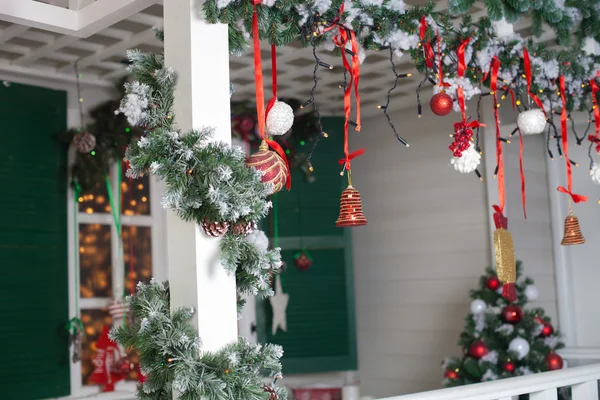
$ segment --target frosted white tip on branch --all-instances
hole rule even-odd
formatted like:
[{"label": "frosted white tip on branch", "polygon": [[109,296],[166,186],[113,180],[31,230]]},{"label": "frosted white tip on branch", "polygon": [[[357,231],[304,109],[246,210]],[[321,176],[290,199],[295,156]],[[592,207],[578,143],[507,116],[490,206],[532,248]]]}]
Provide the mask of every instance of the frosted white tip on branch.
[{"label": "frosted white tip on branch", "polygon": [[480,153],[476,151],[473,144],[471,143],[468,149],[464,151],[461,157],[453,157],[450,162],[454,167],[456,171],[463,173],[470,173],[474,171],[479,165],[481,161],[481,157]]}]

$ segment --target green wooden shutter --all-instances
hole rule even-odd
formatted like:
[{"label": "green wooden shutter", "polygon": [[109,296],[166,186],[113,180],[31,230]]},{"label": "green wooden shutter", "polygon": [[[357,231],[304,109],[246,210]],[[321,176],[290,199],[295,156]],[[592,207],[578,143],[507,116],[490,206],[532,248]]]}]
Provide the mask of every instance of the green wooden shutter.
[{"label": "green wooden shutter", "polygon": [[[257,302],[257,324],[259,341],[280,344],[284,347],[283,365],[285,374],[353,370],[357,368],[354,296],[352,266],[351,230],[334,227],[339,211],[339,200],[346,179],[340,177],[337,161],[343,154],[343,120],[339,118],[323,118],[324,130],[329,133],[329,138],[321,141],[312,160],[317,179],[313,184],[305,182],[303,174],[295,167],[292,172],[292,191],[279,193],[272,201],[277,201],[279,221],[279,243],[287,270],[282,276],[283,291],[290,295],[287,311],[287,332],[278,331],[275,335],[271,334],[272,311],[268,300]],[[303,248],[308,249],[313,258],[314,264],[306,271],[300,271],[294,264],[294,254]]]},{"label": "green wooden shutter", "polygon": [[66,129],[66,92],[13,84],[8,87],[0,87],[0,108],[2,115],[0,157],[0,180],[1,184],[0,209],[0,262],[3,277],[0,281],[0,352],[3,360],[0,364],[0,386],[3,399],[27,400],[62,396],[70,394],[68,339],[64,325],[68,319],[67,196],[67,159],[65,146],[58,142],[56,135]]}]

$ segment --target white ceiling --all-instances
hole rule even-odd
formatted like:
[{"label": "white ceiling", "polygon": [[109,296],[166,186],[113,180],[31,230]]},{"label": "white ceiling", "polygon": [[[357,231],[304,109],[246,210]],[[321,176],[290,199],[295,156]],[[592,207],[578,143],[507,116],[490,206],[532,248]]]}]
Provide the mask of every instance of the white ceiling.
[{"label": "white ceiling", "polygon": [[[102,86],[112,86],[116,80],[126,74],[123,62],[126,49],[137,48],[143,51],[160,51],[161,44],[153,35],[151,27],[162,25],[162,4],[156,4],[136,13],[93,35],[83,38],[55,33],[12,23],[0,21],[0,71],[64,81],[74,81],[75,75],[73,67],[77,60],[83,83]],[[303,101],[309,97],[313,82],[312,77],[314,59],[310,48],[302,48],[297,44],[278,49],[278,93],[280,97],[291,97]],[[388,90],[394,82],[388,52],[369,52],[361,68],[360,90],[363,112],[366,116],[379,112],[375,105],[385,102]],[[333,70],[319,69],[318,76],[319,82],[315,97],[320,110],[329,115],[342,113],[342,90],[337,87],[343,79],[343,67],[339,57],[333,57],[328,50],[318,49],[319,58],[335,66]],[[232,56],[230,60],[231,79],[237,88],[233,100],[252,99],[254,95],[253,66],[251,51],[240,57]],[[412,78],[401,79],[392,97],[392,108],[415,107],[415,90],[422,77],[415,71],[408,53],[397,62],[396,68],[399,73],[413,73]],[[68,8],[70,0],[38,0],[59,7]],[[270,48],[267,43],[263,43],[264,66],[269,68]],[[526,33],[530,22],[524,19],[515,26],[516,30]],[[270,91],[270,69],[265,68],[265,90]],[[478,16],[484,15],[482,8],[473,8],[473,15]],[[406,1],[412,4],[426,3],[426,0]],[[447,0],[439,0],[440,8],[445,7]],[[552,38],[550,33],[543,40]],[[94,0],[78,0],[90,3]]]}]

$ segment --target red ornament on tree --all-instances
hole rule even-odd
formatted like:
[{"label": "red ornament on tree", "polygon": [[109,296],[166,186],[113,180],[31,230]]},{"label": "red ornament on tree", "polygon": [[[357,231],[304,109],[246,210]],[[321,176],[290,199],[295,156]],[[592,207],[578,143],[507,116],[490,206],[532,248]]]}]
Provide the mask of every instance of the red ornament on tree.
[{"label": "red ornament on tree", "polygon": [[542,330],[540,334],[540,337],[547,337],[553,334],[554,332],[552,325],[548,323],[544,323],[543,326]]},{"label": "red ornament on tree", "polygon": [[447,379],[455,380],[459,378],[459,376],[456,370],[446,370],[444,374],[444,378],[449,378]]},{"label": "red ornament on tree", "polygon": [[502,312],[503,318],[505,322],[515,325],[521,321],[523,317],[523,313],[520,307],[516,305],[510,305],[506,307],[505,307],[503,311]]},{"label": "red ornament on tree", "polygon": [[564,364],[561,356],[555,353],[549,353],[545,358],[548,368],[548,370],[558,370],[562,369]]},{"label": "red ornament on tree", "polygon": [[493,291],[497,291],[501,286],[501,283],[499,279],[495,276],[490,276],[487,281],[486,284],[487,288]]},{"label": "red ornament on tree", "polygon": [[452,97],[442,91],[433,96],[430,101],[430,107],[434,114],[439,116],[443,116],[447,115],[452,111],[453,107],[453,101]]},{"label": "red ornament on tree", "polygon": [[516,366],[513,362],[509,361],[503,364],[503,369],[507,372],[512,373],[515,371],[516,367]]},{"label": "red ornament on tree", "polygon": [[469,355],[475,359],[479,359],[483,357],[489,353],[489,349],[487,345],[482,341],[478,340],[473,342],[470,346],[469,351]]},{"label": "red ornament on tree", "polygon": [[286,163],[275,151],[269,150],[268,144],[263,140],[259,148],[259,151],[251,155],[246,162],[246,167],[253,167],[263,173],[261,180],[264,183],[269,183],[273,184],[273,188],[270,194],[274,194],[280,191],[286,185],[288,174],[288,168]]},{"label": "red ornament on tree", "polygon": [[298,268],[303,271],[307,270],[312,264],[313,262],[312,258],[308,252],[309,251],[303,250],[294,255],[294,262],[297,268]]}]

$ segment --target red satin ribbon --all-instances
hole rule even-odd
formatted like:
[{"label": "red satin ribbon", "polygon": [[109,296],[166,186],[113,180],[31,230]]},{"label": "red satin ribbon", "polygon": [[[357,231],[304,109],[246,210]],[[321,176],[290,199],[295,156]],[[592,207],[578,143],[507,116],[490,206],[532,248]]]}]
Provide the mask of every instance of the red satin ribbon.
[{"label": "red satin ribbon", "polygon": [[531,91],[532,78],[531,69],[531,64],[529,54],[526,48],[523,48],[523,54],[524,66],[527,83],[527,89],[530,96],[536,104],[544,113],[545,116],[546,114],[544,109],[543,104],[539,98]]},{"label": "red satin ribbon", "polygon": [[[600,109],[598,105],[597,98],[597,94],[600,90],[594,78],[590,82],[592,93],[592,100],[594,107],[593,107],[595,123],[595,128],[596,136],[595,134],[596,139],[600,139]],[[600,151],[597,147],[597,152]]]},{"label": "red satin ribbon", "polygon": [[519,154],[520,152],[519,159],[520,173],[521,185],[522,205],[523,207],[524,219],[527,219],[526,208],[526,188],[524,171],[523,162],[523,136],[519,128],[519,133],[520,147]]},{"label": "red satin ribbon", "polygon": [[[434,60],[434,53],[430,41],[425,41],[425,37],[427,28],[426,16],[422,16],[420,22],[420,26],[419,30],[421,43],[423,47],[425,59],[425,62],[428,68],[432,68]],[[441,75],[441,70],[440,73]]]},{"label": "red satin ribbon", "polygon": [[497,89],[498,91],[497,83],[500,64],[500,61],[495,55],[492,61],[490,88],[493,93],[495,126],[496,126],[496,158],[498,169],[497,178],[498,186],[499,206],[496,207],[500,210],[496,212],[502,213],[505,205],[505,186],[504,171],[503,150],[500,138],[500,132],[499,111],[497,106],[498,102],[497,97]]},{"label": "red satin ribbon", "polygon": [[563,106],[561,114],[561,137],[565,160],[566,160],[567,178],[567,189],[561,186],[556,189],[563,193],[570,195],[572,199],[575,203],[583,202],[587,201],[587,196],[574,194],[572,190],[572,169],[568,153],[568,141],[567,118],[567,110],[565,80],[564,76],[559,76],[559,88]]},{"label": "red satin ribbon", "polygon": [[439,86],[440,88],[445,87],[450,87],[451,85],[443,82],[443,62],[441,48],[441,39],[438,32],[436,30],[436,35],[438,47],[438,57],[439,63],[438,68],[439,82]]},{"label": "red satin ribbon", "polygon": [[[290,191],[291,185],[291,175],[286,155],[280,145],[276,142],[267,138],[265,131],[266,117],[264,98],[264,90],[260,44],[257,9],[257,5],[261,4],[262,0],[254,0],[254,6],[252,26],[253,35],[254,65],[254,69],[256,93],[256,100],[257,114],[259,129],[262,139],[266,141],[269,146],[282,158],[286,166],[287,175],[286,180],[286,188]],[[275,96],[269,102],[269,111],[274,103]]]},{"label": "red satin ribbon", "polygon": [[458,66],[457,73],[459,77],[463,77],[466,70],[465,55],[466,46],[467,46],[471,39],[471,37],[469,37],[461,43],[457,50],[458,62]]},{"label": "red satin ribbon", "polygon": [[507,229],[507,224],[508,220],[507,219],[503,214],[503,210],[497,205],[492,205],[492,206],[495,211],[493,215],[493,217],[496,229]]},{"label": "red satin ribbon", "polygon": [[277,72],[276,51],[276,45],[272,44],[274,45],[271,45],[271,50],[272,72],[272,91],[273,97],[277,98]]},{"label": "red satin ribbon", "polygon": [[596,148],[595,149],[597,153],[600,153],[600,138],[597,137],[593,135],[589,135],[588,138],[589,141],[594,143],[596,144]]},{"label": "red satin ribbon", "polygon": [[339,159],[338,162],[340,165],[344,165],[349,160],[351,160],[363,154],[364,154],[365,150],[364,148],[361,148],[348,155],[348,156],[347,160],[346,158]]}]

